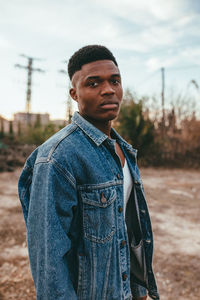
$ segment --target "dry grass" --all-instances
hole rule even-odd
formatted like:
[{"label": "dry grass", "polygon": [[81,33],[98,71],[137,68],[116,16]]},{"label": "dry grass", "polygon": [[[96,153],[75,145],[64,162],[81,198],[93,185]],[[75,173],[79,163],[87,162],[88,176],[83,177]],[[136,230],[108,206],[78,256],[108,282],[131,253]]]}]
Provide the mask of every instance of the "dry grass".
[{"label": "dry grass", "polygon": [[[200,254],[199,222],[200,206],[200,171],[188,170],[173,170],[157,169],[149,168],[141,171],[153,223],[153,227],[155,236],[155,246],[154,267],[162,300],[186,300],[190,299],[195,300],[199,299],[200,291],[200,266],[199,262]],[[18,170],[12,173],[5,172],[0,174],[0,237],[1,241],[0,248],[0,300],[31,300],[35,299],[35,294],[28,261],[26,244],[25,239],[26,235],[24,222],[17,194],[17,182],[20,171]]]}]

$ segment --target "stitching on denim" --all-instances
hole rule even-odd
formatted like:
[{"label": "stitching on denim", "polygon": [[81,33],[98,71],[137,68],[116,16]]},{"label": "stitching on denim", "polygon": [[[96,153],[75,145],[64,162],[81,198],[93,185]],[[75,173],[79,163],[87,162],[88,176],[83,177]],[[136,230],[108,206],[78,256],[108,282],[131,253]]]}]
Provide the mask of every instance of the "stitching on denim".
[{"label": "stitching on denim", "polygon": [[115,200],[117,197],[117,195],[116,190],[114,190],[109,198],[106,203],[100,203],[96,201],[90,200],[91,199],[87,198],[87,195],[82,194],[81,196],[84,204],[85,202],[86,204],[98,207],[105,208],[112,204]]},{"label": "stitching on denim", "polygon": [[99,145],[108,138],[106,135],[103,135],[103,136],[99,138],[96,138],[92,135],[93,134],[85,130],[82,126],[83,125],[79,123],[75,120],[74,119],[74,124],[75,122],[77,126],[88,136],[95,142],[97,146],[101,146]]},{"label": "stitching on denim", "polygon": [[60,143],[68,136],[73,132],[76,130],[77,126],[78,125],[72,124],[72,128],[68,130],[64,136],[52,147],[48,155],[48,156],[47,160],[49,161],[53,153]]},{"label": "stitching on denim", "polygon": [[49,162],[47,158],[48,157],[40,157],[36,159],[35,164],[36,165],[40,163],[48,163]]},{"label": "stitching on denim", "polygon": [[89,184],[78,185],[77,188],[78,190],[83,191],[87,191],[94,190],[102,188],[105,188],[118,185],[123,185],[123,180],[116,180],[112,181],[109,181],[105,183],[96,184],[92,184],[88,185]]},{"label": "stitching on denim", "polygon": [[[106,237],[102,238],[97,237],[89,233],[88,234],[88,230],[89,226],[85,217],[87,215],[84,212],[84,207],[83,210],[83,218],[84,234],[85,238],[86,238],[91,241],[98,243],[105,243],[105,242],[110,240],[113,236],[116,231],[116,227],[114,230],[112,227],[112,230]],[[112,203],[113,203],[115,199],[116,201],[116,197],[114,197]],[[104,209],[103,207],[102,209]],[[117,194],[116,195],[117,197]]]},{"label": "stitching on denim", "polygon": [[68,170],[63,170],[63,168],[59,165],[55,159],[51,159],[52,164],[53,164],[60,173],[62,173],[62,174],[65,178],[66,179],[71,183],[74,188],[76,188],[76,181],[75,179]]},{"label": "stitching on denim", "polygon": [[105,275],[104,283],[103,287],[102,300],[106,300],[106,298],[108,290],[109,273],[110,269],[111,259],[112,247],[112,243],[110,243],[110,247],[109,251],[108,258],[106,266],[106,270]]},{"label": "stitching on denim", "polygon": [[89,240],[97,243],[105,243],[107,241],[111,240],[116,231],[116,230],[117,229],[113,230],[112,231],[109,235],[102,239],[100,238],[95,237],[87,233],[85,233],[85,237]]},{"label": "stitching on denim", "polygon": [[96,300],[95,296],[96,294],[96,279],[97,263],[96,248],[96,244],[93,243],[92,246],[92,265],[91,263],[92,269],[92,273],[91,271],[93,279],[92,289],[91,293],[92,292],[91,298],[92,300]]},{"label": "stitching on denim", "polygon": [[84,256],[80,256],[79,254],[79,269],[78,282],[77,293],[78,299],[81,298],[79,299],[84,299],[85,281],[84,283],[85,271],[85,263],[86,257]]}]

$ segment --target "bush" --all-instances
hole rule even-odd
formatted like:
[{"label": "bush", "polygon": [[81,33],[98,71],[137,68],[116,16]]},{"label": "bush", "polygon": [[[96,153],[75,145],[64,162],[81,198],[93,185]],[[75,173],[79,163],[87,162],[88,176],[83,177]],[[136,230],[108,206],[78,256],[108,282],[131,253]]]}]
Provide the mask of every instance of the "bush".
[{"label": "bush", "polygon": [[46,126],[42,126],[37,123],[36,123],[34,127],[29,126],[23,130],[18,138],[18,141],[23,144],[35,145],[37,146],[43,143],[44,142],[55,133],[60,129],[60,127],[58,128],[52,123],[47,124]]},{"label": "bush", "polygon": [[138,153],[138,157],[144,161],[148,158],[149,154],[153,151],[154,145],[154,127],[153,123],[149,118],[145,118],[145,115],[143,111],[143,103],[141,99],[137,104],[131,93],[128,90],[128,96],[126,92],[118,118],[115,124],[117,130],[124,138],[126,140],[135,148],[139,150]]}]

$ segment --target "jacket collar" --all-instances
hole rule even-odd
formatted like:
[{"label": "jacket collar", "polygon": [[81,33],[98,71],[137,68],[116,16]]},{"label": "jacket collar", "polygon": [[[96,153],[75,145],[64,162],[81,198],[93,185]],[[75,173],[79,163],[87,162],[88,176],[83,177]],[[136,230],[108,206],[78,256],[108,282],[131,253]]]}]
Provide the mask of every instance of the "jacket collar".
[{"label": "jacket collar", "polygon": [[[110,140],[108,136],[98,129],[93,125],[85,119],[77,112],[75,112],[72,118],[72,122],[76,124],[86,135],[92,139],[97,146],[99,146],[107,139],[109,139]],[[123,146],[129,151],[134,153],[135,155],[137,152],[137,150],[135,149],[129,144],[112,128],[111,131],[111,138],[117,140],[118,143]]]},{"label": "jacket collar", "polygon": [[85,119],[77,112],[75,112],[72,118],[72,122],[73,122],[89,137],[95,142],[97,146],[100,146],[107,138],[108,140],[108,136],[98,129],[93,125]]},{"label": "jacket collar", "polygon": [[136,155],[137,153],[137,149],[135,149],[128,143],[118,134],[114,128],[112,128],[111,131],[111,137],[115,139],[118,143],[129,151],[132,152]]}]

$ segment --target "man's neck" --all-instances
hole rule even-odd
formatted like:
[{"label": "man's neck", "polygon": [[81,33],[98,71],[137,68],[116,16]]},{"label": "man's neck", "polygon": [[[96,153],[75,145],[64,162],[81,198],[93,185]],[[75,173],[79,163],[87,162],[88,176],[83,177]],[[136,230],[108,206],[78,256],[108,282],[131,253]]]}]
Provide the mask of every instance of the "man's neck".
[{"label": "man's neck", "polygon": [[93,125],[98,129],[108,136],[110,139],[111,135],[110,137],[111,129],[111,121],[106,121],[102,122],[102,121],[92,119],[82,115],[83,118],[85,119]]}]

